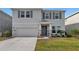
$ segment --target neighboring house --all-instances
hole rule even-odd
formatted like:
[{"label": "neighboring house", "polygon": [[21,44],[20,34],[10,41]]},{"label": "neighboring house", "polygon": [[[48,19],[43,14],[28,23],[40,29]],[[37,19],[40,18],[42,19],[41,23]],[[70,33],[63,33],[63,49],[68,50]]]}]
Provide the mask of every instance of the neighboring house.
[{"label": "neighboring house", "polygon": [[48,9],[44,10],[39,8],[32,8],[34,9],[30,8],[13,8],[12,11],[13,11],[12,24],[12,35],[15,36],[51,36],[51,34],[57,34],[58,30],[62,30],[65,31],[65,20],[64,22],[65,18],[65,14],[64,16],[65,11],[59,10],[46,10]]},{"label": "neighboring house", "polygon": [[75,29],[79,29],[79,12],[76,13],[66,18],[65,23],[66,32],[67,31],[74,30]]},{"label": "neighboring house", "polygon": [[1,36],[3,32],[7,31],[11,31],[12,29],[12,17],[0,10],[0,34]]}]

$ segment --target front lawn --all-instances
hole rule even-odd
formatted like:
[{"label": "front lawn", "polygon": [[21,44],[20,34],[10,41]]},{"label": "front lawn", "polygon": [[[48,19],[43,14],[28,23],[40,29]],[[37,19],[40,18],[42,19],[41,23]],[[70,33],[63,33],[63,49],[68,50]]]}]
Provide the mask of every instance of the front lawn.
[{"label": "front lawn", "polygon": [[0,37],[0,41],[6,40],[5,39],[6,37]]},{"label": "front lawn", "polygon": [[35,50],[38,51],[79,51],[79,38],[75,38],[73,37],[71,38],[57,38],[45,39],[41,39],[37,40],[37,42]]}]

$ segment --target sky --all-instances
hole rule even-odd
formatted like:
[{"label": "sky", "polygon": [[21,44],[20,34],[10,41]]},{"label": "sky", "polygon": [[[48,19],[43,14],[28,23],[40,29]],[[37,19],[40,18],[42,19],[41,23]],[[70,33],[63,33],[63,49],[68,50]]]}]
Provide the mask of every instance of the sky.
[{"label": "sky", "polygon": [[[48,10],[64,10],[65,12],[65,18],[77,12],[79,12],[79,8],[48,8]],[[2,11],[12,16],[12,10],[9,8],[1,8]]]}]

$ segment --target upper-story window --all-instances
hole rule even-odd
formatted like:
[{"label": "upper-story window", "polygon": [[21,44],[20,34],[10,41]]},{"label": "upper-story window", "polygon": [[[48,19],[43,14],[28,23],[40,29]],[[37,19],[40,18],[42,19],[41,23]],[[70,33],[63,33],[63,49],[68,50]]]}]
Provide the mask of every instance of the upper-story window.
[{"label": "upper-story window", "polygon": [[60,19],[62,19],[62,12],[59,12],[60,17],[59,15]]},{"label": "upper-story window", "polygon": [[18,18],[32,18],[32,11],[18,11]]},{"label": "upper-story window", "polygon": [[21,18],[24,18],[25,16],[25,11],[21,11]]},{"label": "upper-story window", "polygon": [[43,17],[42,15],[43,19],[50,19],[51,17],[51,13],[47,12],[43,12]]},{"label": "upper-story window", "polygon": [[61,19],[62,18],[61,13],[62,12],[53,12],[53,19]]},{"label": "upper-story window", "polygon": [[55,19],[59,19],[59,13],[55,13],[54,17],[55,15]]},{"label": "upper-story window", "polygon": [[26,11],[26,18],[32,18],[32,11]]}]

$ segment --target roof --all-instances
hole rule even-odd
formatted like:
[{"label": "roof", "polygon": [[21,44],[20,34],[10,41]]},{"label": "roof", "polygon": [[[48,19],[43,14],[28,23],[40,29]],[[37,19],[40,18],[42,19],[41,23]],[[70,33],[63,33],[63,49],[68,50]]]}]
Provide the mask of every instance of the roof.
[{"label": "roof", "polygon": [[38,10],[49,11],[61,11],[65,12],[65,10],[50,10],[42,8],[12,8],[12,10],[17,9],[27,9]]},{"label": "roof", "polygon": [[65,12],[65,10],[54,10],[42,9],[44,11],[56,11]]},{"label": "roof", "polygon": [[11,18],[13,17],[7,14],[1,10],[0,11],[0,12]]},{"label": "roof", "polygon": [[12,8],[12,10],[13,10],[17,9],[15,10],[22,9],[27,9],[38,10],[42,10],[42,8]]},{"label": "roof", "polygon": [[79,13],[79,12],[78,12],[74,13],[75,14],[68,16],[70,17],[64,18],[67,19]]}]

